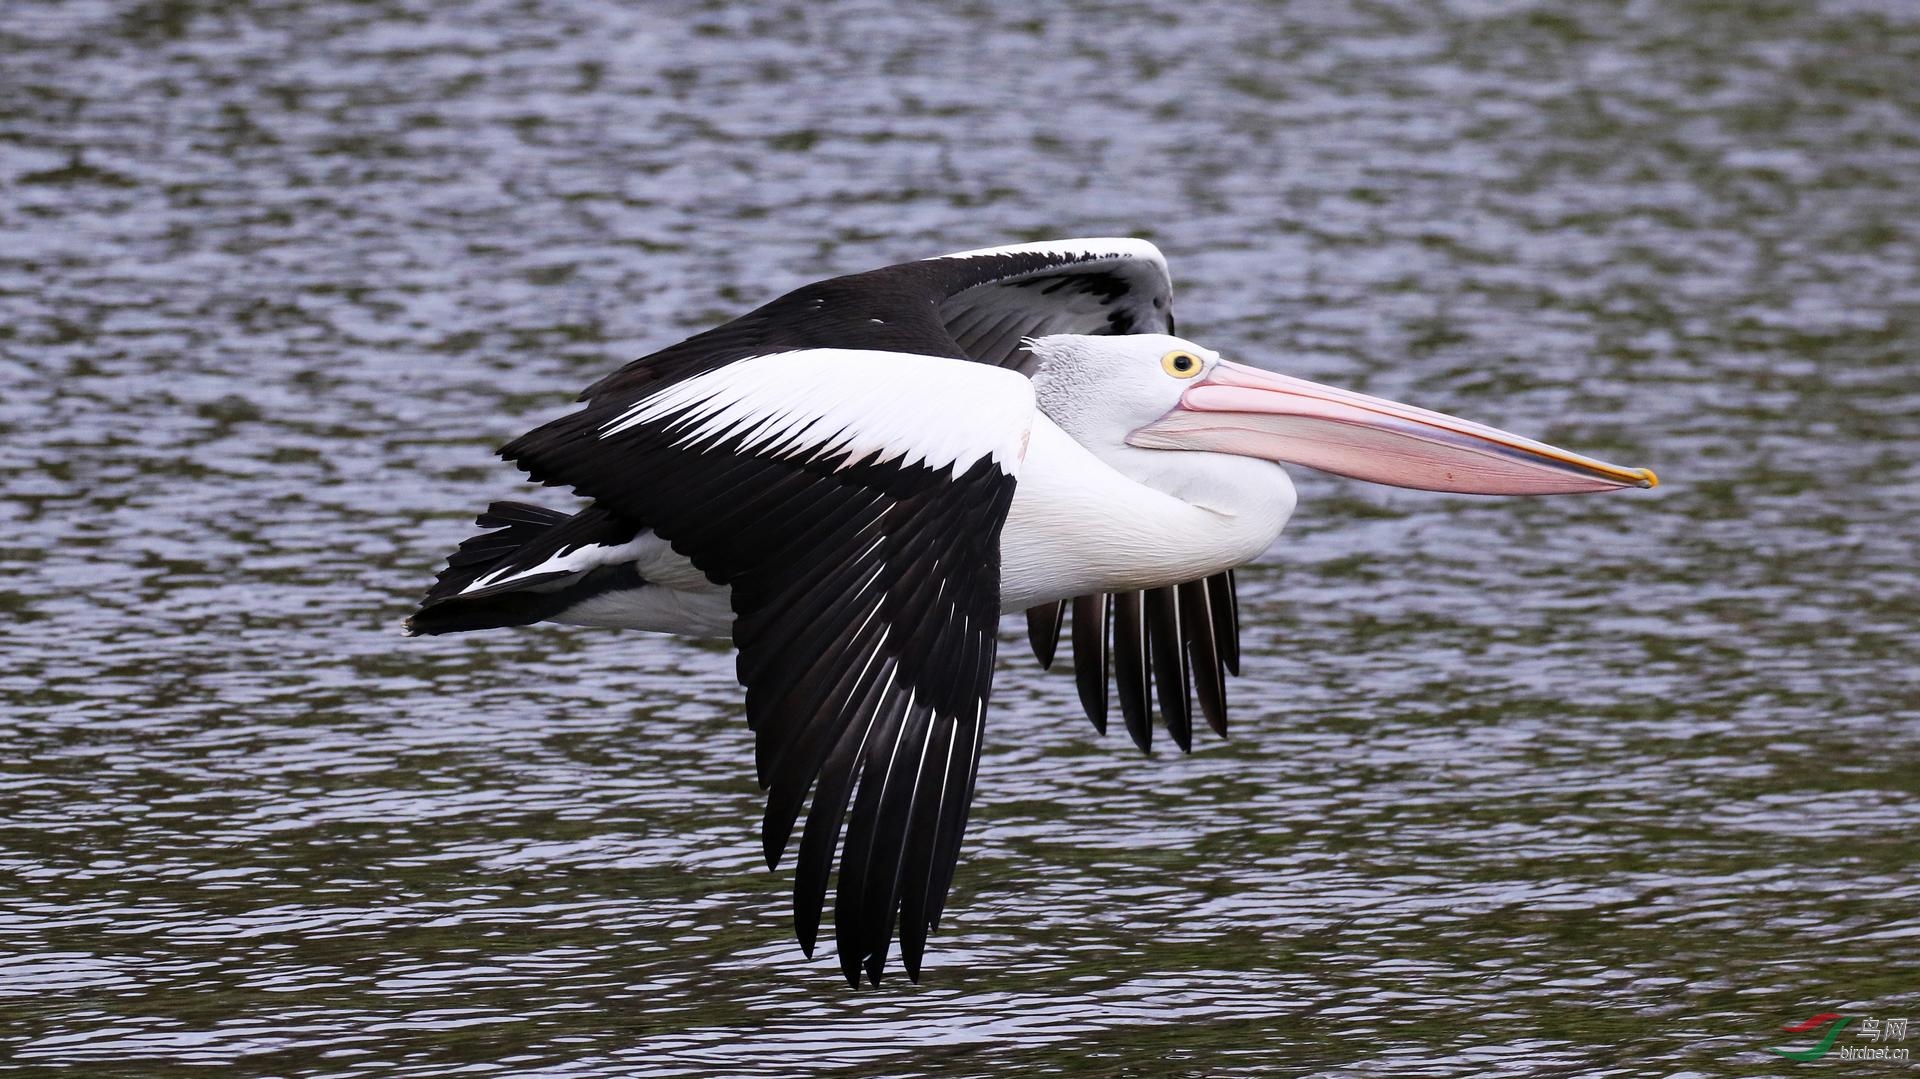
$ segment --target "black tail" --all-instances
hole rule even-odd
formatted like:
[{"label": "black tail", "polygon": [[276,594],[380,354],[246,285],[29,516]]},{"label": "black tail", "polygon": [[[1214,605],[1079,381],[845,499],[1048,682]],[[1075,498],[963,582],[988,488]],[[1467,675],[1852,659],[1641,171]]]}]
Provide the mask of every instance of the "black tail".
[{"label": "black tail", "polygon": [[463,591],[488,573],[536,567],[561,551],[593,544],[617,545],[633,539],[638,527],[594,506],[573,515],[526,503],[495,501],[475,521],[485,531],[464,541],[449,558],[406,626],[408,635],[427,635],[531,624],[553,616],[582,598],[566,579],[580,575],[568,573],[537,574],[462,595]]}]

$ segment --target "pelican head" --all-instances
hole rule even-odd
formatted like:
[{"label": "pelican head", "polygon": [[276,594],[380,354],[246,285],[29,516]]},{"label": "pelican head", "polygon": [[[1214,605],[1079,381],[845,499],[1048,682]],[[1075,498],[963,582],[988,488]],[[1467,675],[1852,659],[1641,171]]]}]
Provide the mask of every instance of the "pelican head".
[{"label": "pelican head", "polygon": [[1056,335],[1028,342],[1042,364],[1033,380],[1040,408],[1080,443],[1102,457],[1130,456],[1122,449],[1204,451],[1299,465],[1380,484],[1435,491],[1500,495],[1560,494],[1658,485],[1650,469],[1622,467],[1451,415],[1319,384],[1226,360],[1217,353],[1170,334],[1111,336]]}]

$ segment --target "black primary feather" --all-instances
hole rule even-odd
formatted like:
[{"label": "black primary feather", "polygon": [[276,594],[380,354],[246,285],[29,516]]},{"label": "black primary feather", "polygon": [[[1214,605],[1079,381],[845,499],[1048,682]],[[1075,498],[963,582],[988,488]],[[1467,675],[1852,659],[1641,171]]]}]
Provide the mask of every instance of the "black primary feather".
[{"label": "black primary feather", "polygon": [[1105,735],[1107,728],[1109,667],[1110,597],[1103,593],[1073,599],[1072,637],[1077,688],[1083,709],[1098,733]]},{"label": "black primary feather", "polygon": [[1149,694],[1151,681],[1147,653],[1147,631],[1141,592],[1126,592],[1113,595],[1113,657],[1116,689],[1128,734],[1142,752],[1150,752],[1152,733]]},{"label": "black primary feather", "polygon": [[1051,669],[1066,612],[1066,601],[1058,601],[1028,609],[1025,613],[1029,636],[1034,655],[1043,670]]},{"label": "black primary feather", "polygon": [[1176,587],[1160,587],[1145,592],[1146,622],[1148,629],[1148,645],[1162,718],[1175,743],[1183,753],[1191,751],[1190,681],[1187,668],[1188,633],[1183,632]]}]

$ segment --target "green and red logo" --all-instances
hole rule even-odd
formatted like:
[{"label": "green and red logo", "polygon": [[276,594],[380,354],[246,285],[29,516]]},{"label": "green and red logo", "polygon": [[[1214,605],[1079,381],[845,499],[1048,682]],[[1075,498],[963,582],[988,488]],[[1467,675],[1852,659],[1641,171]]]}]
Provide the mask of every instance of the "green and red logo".
[{"label": "green and red logo", "polygon": [[1791,1060],[1804,1062],[1821,1059],[1831,1050],[1839,1033],[1853,1020],[1838,1013],[1820,1013],[1798,1023],[1784,1025],[1782,1029],[1788,1033],[1805,1034],[1826,1027],[1826,1031],[1819,1042],[1810,1049],[1796,1050],[1769,1047],[1768,1051]]}]

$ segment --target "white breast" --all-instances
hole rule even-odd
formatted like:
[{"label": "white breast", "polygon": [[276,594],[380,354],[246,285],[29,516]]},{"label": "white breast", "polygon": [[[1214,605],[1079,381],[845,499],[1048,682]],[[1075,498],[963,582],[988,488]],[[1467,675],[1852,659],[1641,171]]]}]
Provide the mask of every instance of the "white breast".
[{"label": "white breast", "polygon": [[1002,608],[1005,613],[1078,595],[1156,587],[1200,578],[1242,564],[1261,553],[1276,540],[1295,506],[1295,491],[1283,469],[1269,462],[1223,454],[1167,451],[1160,471],[1168,478],[1182,473],[1205,482],[1190,485],[1208,493],[1191,503],[1124,476],[1081,446],[1045,416],[1036,416],[1029,447],[1002,537]]}]

